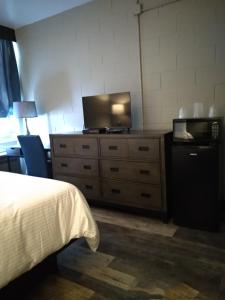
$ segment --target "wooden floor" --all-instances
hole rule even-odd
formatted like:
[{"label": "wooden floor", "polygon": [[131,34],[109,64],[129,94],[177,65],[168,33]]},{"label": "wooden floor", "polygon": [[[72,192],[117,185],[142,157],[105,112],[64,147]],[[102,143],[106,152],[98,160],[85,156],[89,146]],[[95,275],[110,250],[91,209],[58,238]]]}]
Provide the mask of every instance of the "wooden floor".
[{"label": "wooden floor", "polygon": [[84,239],[78,240],[58,255],[58,263],[59,269],[57,273],[47,274],[34,286],[28,286],[23,292],[22,299],[38,300],[36,299],[47,300],[122,300],[134,299],[141,300],[154,300],[158,299],[171,300],[225,300],[225,232],[211,233],[183,228],[178,228],[172,224],[167,225],[152,219],[99,209],[92,209],[99,226],[101,238],[99,250],[95,253],[90,251]]}]

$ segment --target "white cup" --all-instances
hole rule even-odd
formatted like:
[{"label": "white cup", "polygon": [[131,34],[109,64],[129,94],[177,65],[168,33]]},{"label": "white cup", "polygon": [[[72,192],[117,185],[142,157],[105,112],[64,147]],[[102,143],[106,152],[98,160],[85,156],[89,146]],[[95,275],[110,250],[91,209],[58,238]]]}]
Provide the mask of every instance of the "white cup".
[{"label": "white cup", "polygon": [[200,118],[204,116],[204,108],[203,103],[199,102],[195,102],[197,103],[193,103],[193,117],[196,118]]},{"label": "white cup", "polygon": [[178,114],[178,118],[183,119],[181,118],[186,118],[187,117],[187,113],[185,108],[183,107],[182,106],[179,110]]},{"label": "white cup", "polygon": [[216,111],[216,107],[213,105],[212,104],[209,108],[208,117],[210,117],[211,118],[216,116],[217,112]]}]

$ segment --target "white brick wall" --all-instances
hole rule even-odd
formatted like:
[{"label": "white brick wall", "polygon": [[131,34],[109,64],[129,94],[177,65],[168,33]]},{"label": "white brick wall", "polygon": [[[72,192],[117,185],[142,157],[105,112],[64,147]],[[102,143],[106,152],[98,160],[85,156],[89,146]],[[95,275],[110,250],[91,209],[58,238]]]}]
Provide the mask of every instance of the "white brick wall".
[{"label": "white brick wall", "polygon": [[142,119],[140,71],[137,18],[133,13],[136,0],[96,0],[87,4],[17,30],[16,33],[22,60],[20,72],[24,95],[24,99],[35,100],[39,112],[48,114],[49,123],[46,133],[68,130],[79,130],[83,128],[83,118],[81,98],[82,96],[125,91],[130,91],[132,98],[132,120],[134,128],[141,128],[143,123]]},{"label": "white brick wall", "polygon": [[217,109],[219,113],[224,115],[225,117],[225,83],[223,84],[216,85],[215,90],[215,102]]},{"label": "white brick wall", "polygon": [[[172,119],[178,116],[179,107],[184,107],[191,117],[193,112],[192,106],[194,102],[203,102],[206,116],[210,105],[214,104],[218,107],[219,115],[225,115],[225,95],[223,94],[225,81],[225,40],[224,36],[225,20],[225,1],[221,0],[182,0],[172,4],[156,9],[144,12],[141,16],[141,40],[143,72],[144,122],[144,128],[171,128],[172,124]],[[165,1],[142,0],[143,8],[146,9],[150,8]]]},{"label": "white brick wall", "polygon": [[[183,107],[192,117],[192,106],[194,102],[203,102],[206,116],[209,106],[215,104],[219,115],[225,116],[225,0],[181,0],[177,2],[163,7],[150,10],[141,15],[141,30],[140,34],[142,54],[143,100],[143,116],[142,111],[139,40],[137,19],[134,15],[136,0],[95,0],[95,1],[17,30],[16,33],[22,59],[20,70],[24,99],[36,101],[39,113],[44,115],[31,121],[32,132],[40,134],[41,129],[47,133],[52,132],[77,130],[82,129],[83,119],[81,97],[88,95],[125,91],[131,91],[132,101],[132,120],[134,128],[141,128],[144,120],[144,129],[153,129],[172,128],[172,119],[178,116],[179,107]],[[141,0],[144,9],[149,9],[161,4],[172,1],[168,0]]]},{"label": "white brick wall", "polygon": [[[136,0],[96,0],[88,4],[25,27],[16,32],[21,52],[22,60],[21,70],[24,95],[26,99],[36,100],[39,111],[46,112],[50,115],[49,126],[53,128],[61,126],[61,130],[70,125],[73,130],[81,129],[83,121],[81,99],[82,95],[89,95],[130,90],[132,97],[133,124],[135,128],[142,128],[142,108],[140,76],[138,33],[137,19],[134,15]],[[141,14],[141,38],[143,82],[144,122],[144,128],[171,128],[173,118],[177,116],[179,108],[183,107],[192,115],[192,102],[203,102],[206,116],[210,104],[217,103],[218,86],[225,83],[225,40],[224,36],[225,20],[225,0],[181,0],[175,3],[163,7],[150,10]],[[164,0],[142,0],[143,7],[148,9],[170,1]],[[62,123],[52,124],[51,120],[55,120],[54,115],[63,114]],[[69,114],[75,115],[74,121]]]}]

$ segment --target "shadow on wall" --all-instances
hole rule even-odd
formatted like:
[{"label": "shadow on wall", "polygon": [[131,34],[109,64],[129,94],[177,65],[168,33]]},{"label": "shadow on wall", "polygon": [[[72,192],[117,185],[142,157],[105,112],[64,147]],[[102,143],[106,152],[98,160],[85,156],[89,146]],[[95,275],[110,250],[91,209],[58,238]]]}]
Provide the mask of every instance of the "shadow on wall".
[{"label": "shadow on wall", "polygon": [[[73,109],[72,101],[73,99],[73,92],[71,87],[70,76],[65,72],[56,72],[51,74],[46,74],[37,80],[36,85],[35,92],[34,92],[37,105],[38,111],[40,115],[45,114],[49,115],[51,114],[59,113],[63,115],[67,113],[71,113]],[[48,122],[49,132],[52,132],[52,128],[53,124],[51,124],[51,118],[49,117]]]},{"label": "shadow on wall", "polygon": [[55,73],[46,75],[39,78],[39,81],[37,80],[35,91],[35,97],[37,102],[38,110],[40,114],[44,114],[49,113],[56,110],[59,110],[63,112],[68,110],[70,111],[73,109],[72,104],[72,100],[73,94],[70,81],[70,78],[68,74],[64,72]]},{"label": "shadow on wall", "polygon": [[[140,112],[140,110],[137,103],[134,101],[133,100],[131,111],[131,118],[132,126],[133,130],[135,127],[135,129],[140,128],[142,127],[141,122],[142,124],[142,121],[139,114]],[[132,95],[131,96],[132,98]],[[131,100],[132,102],[132,99]]]}]

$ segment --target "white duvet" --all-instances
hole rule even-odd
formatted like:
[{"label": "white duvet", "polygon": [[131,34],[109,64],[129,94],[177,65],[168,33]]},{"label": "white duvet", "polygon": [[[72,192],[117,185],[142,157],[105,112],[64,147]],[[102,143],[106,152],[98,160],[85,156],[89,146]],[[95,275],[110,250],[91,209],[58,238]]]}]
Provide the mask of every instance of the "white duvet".
[{"label": "white duvet", "polygon": [[99,235],[97,226],[92,216],[88,205],[81,192],[74,185],[60,181],[29,176],[5,172],[0,172],[0,288],[1,288],[20,275],[29,270],[48,256],[61,248],[74,238],[85,237],[92,250],[96,250],[99,242]]}]

